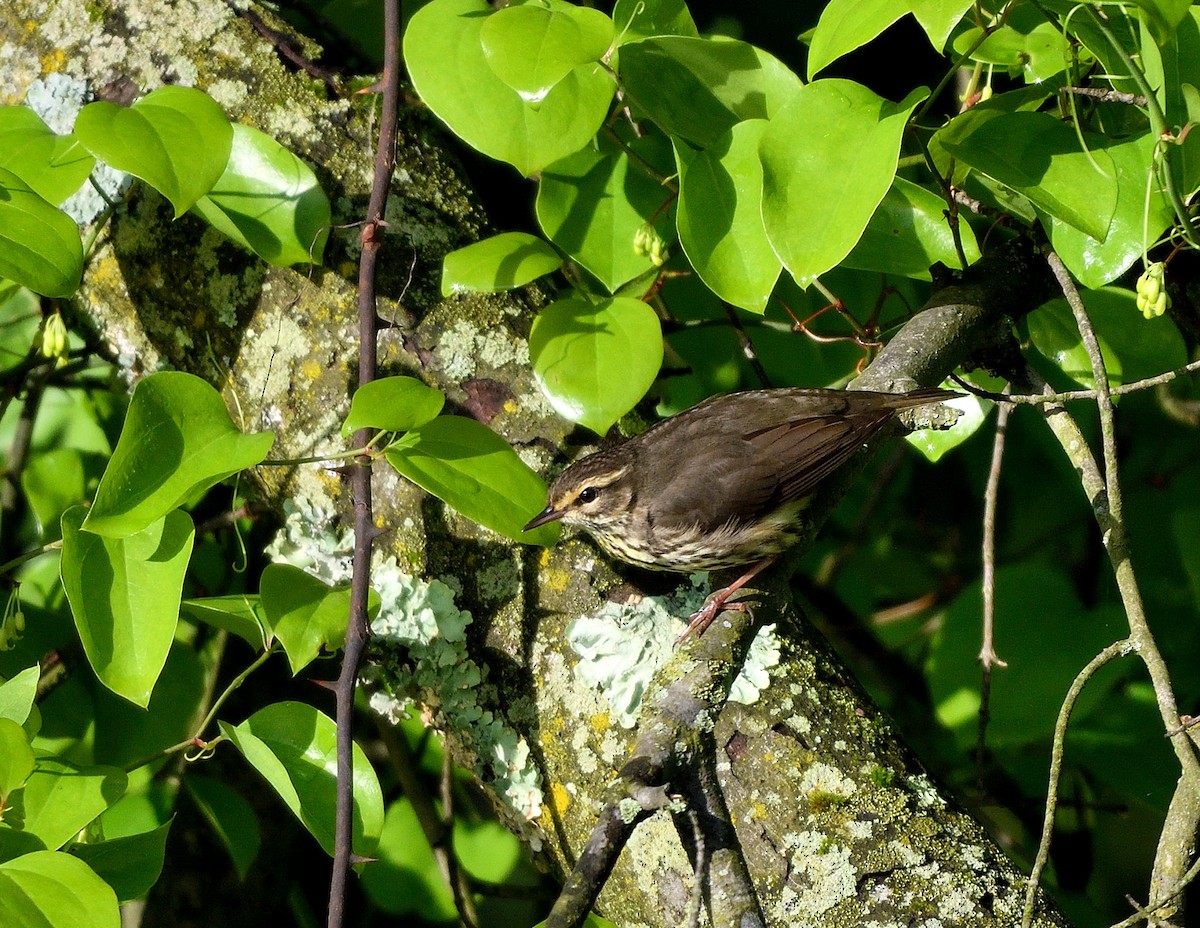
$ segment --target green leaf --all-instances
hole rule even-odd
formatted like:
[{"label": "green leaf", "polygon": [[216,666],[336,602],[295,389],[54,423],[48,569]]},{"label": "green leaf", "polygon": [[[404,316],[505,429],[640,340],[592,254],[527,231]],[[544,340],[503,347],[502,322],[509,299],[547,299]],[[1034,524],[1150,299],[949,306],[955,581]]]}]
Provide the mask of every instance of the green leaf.
[{"label": "green leaf", "polygon": [[128,782],[126,774],[117,768],[98,766],[78,767],[50,758],[40,758],[27,781],[23,793],[25,822],[22,830],[40,837],[48,848],[55,849],[62,846],[126,793]]},{"label": "green leaf", "polygon": [[[1051,216],[1048,223],[1049,237],[1055,250],[1080,284],[1091,289],[1099,288],[1124,274],[1143,253],[1143,231],[1147,236],[1146,249],[1173,223],[1174,214],[1157,181],[1148,187],[1154,144],[1153,134],[1148,133],[1105,149],[1115,165],[1117,180],[1117,201],[1106,239],[1100,242],[1073,226]],[[1148,216],[1145,209],[1148,189],[1150,198]]]},{"label": "green leaf", "polygon": [[[1083,291],[1082,297],[1090,319],[1100,341],[1111,383],[1115,385],[1151,377],[1183,366],[1188,360],[1187,349],[1177,326],[1166,316],[1147,320],[1136,307],[1136,295],[1131,291],[1116,287],[1105,288]],[[1036,310],[1037,337],[1032,326],[1030,332],[1039,351],[1055,360],[1073,378],[1091,387],[1094,383],[1073,316],[1065,300],[1057,299]],[[1060,333],[1056,340],[1050,333]]]},{"label": "green leaf", "polygon": [[[94,721],[94,762],[123,768],[139,763],[192,736],[197,722],[196,709],[209,697],[206,688],[211,670],[206,660],[204,664],[197,649],[177,640],[172,643],[164,666],[159,675],[149,705],[143,708],[100,688],[94,693],[94,708],[90,716]],[[134,822],[125,832],[110,831],[112,837],[119,833],[130,834],[150,830],[165,822],[163,815]],[[111,811],[106,817],[106,821],[112,818]]]},{"label": "green leaf", "polygon": [[136,533],[120,538],[105,537],[83,530],[87,510],[81,506],[67,511],[62,518],[63,542],[61,577],[87,658],[103,685],[141,707],[146,707],[170,649],[176,627],[183,582],[192,549],[194,530],[190,517],[176,510]]},{"label": "green leaf", "polygon": [[[945,212],[947,208],[945,200],[928,190],[897,176],[868,223],[858,243],[842,263],[847,267],[890,273],[930,281],[930,267],[938,261],[951,268],[960,268],[960,262]],[[958,227],[964,253],[969,265],[979,259],[980,253],[973,230],[967,222],[961,220]]]},{"label": "green leaf", "polygon": [[81,452],[73,448],[59,447],[32,457],[21,476],[21,484],[36,518],[39,532],[47,542],[57,539],[61,515],[69,508],[86,501],[86,480]]},{"label": "green leaf", "polygon": [[119,902],[124,903],[144,896],[157,881],[162,870],[165,856],[165,849],[170,823],[166,823],[152,831],[93,843],[75,843],[68,848],[68,852],[85,863],[115,891]]},{"label": "green leaf", "polygon": [[208,192],[194,203],[191,210],[220,231],[273,265],[282,267],[297,264],[320,264],[331,221],[330,203],[315,175],[304,162],[265,133],[248,126],[237,124],[233,126],[232,147],[224,171]]},{"label": "green leaf", "polygon": [[5,717],[0,717],[0,809],[8,807],[10,794],[24,786],[34,768],[35,757],[26,733],[20,723]]},{"label": "green leaf", "polygon": [[189,774],[184,781],[185,786],[227,851],[240,878],[244,880],[260,849],[261,841],[258,818],[252,805],[234,789],[221,781],[195,774]]},{"label": "green leaf", "polygon": [[338,650],[344,642],[350,607],[350,591],[348,586],[333,588],[299,568],[286,564],[269,564],[263,571],[260,582],[261,602],[269,623],[286,652],[294,675],[318,656],[323,648],[331,652]]},{"label": "green leaf", "polygon": [[678,227],[680,242],[689,261],[706,285],[722,299],[741,308],[760,313],[764,311],[782,267],[767,238],[761,215],[762,171],[757,149],[768,122],[764,120],[747,120],[737,124],[710,147],[696,154],[683,143],[676,146],[679,180]]},{"label": "green leaf", "polygon": [[6,372],[25,363],[31,346],[39,335],[42,320],[39,297],[30,290],[11,281],[0,280],[0,372]]},{"label": "green leaf", "polygon": [[[625,150],[606,140],[598,149],[588,148],[556,163],[541,176],[536,203],[537,219],[547,237],[597,278],[611,293],[627,282],[656,268],[649,256],[635,252],[634,243],[638,228],[653,218],[655,231],[668,241],[674,232],[674,206],[670,192],[647,174]],[[653,161],[656,139],[650,138],[630,146],[639,156]]]},{"label": "green leaf", "polygon": [[453,844],[456,855],[464,869],[474,878],[488,883],[505,883],[519,864],[522,856],[522,849],[519,839],[495,819],[472,822],[458,815],[453,823]]},{"label": "green leaf", "polygon": [[[1047,303],[1026,317],[1030,339],[1038,352],[1053,363],[1067,376],[1090,390],[1096,386],[1091,364],[1073,315],[1065,300],[1060,299]],[[1102,356],[1111,386],[1119,385],[1124,382],[1122,366],[1119,358],[1105,338],[1097,333]]]},{"label": "green leaf", "polygon": [[232,474],[263,461],[275,437],[271,432],[244,434],[233,424],[220,394],[202,379],[183,372],[158,372],[145,378],[135,387],[118,444],[97,490],[95,501],[84,523],[85,530],[112,537],[134,534]]},{"label": "green leaf", "polygon": [[807,68],[809,80],[818,72],[838,58],[868,43],[910,10],[908,5],[900,0],[831,0],[822,11],[810,44]]},{"label": "green leaf", "polygon": [[784,264],[802,287],[849,255],[890,186],[895,173],[901,137],[909,114],[927,93],[922,88],[897,105],[885,100],[861,85],[846,80],[821,80],[803,87],[769,125],[759,148],[764,170],[763,217],[768,236]]},{"label": "green leaf", "polygon": [[535,318],[528,344],[535,378],[559,414],[602,435],[643,397],[658,375],[663,355],[661,327],[657,315],[645,302],[617,296],[594,304],[574,296],[551,304]]},{"label": "green leaf", "polygon": [[448,253],[444,258],[441,291],[443,296],[472,291],[492,292],[506,290],[522,286],[540,277],[555,271],[563,264],[561,256],[541,239],[528,233],[510,232],[500,234]]},{"label": "green leaf", "polygon": [[529,544],[552,545],[558,532],[545,532],[543,527],[527,533],[520,530],[524,523],[545,506],[546,488],[541,478],[522,461],[504,439],[477,421],[463,417],[443,416],[411,431],[386,453],[387,460],[404,477],[445,502],[467,518],[512,539]]},{"label": "green leaf", "polygon": [[36,664],[21,671],[10,679],[0,684],[0,719],[8,719],[20,725],[24,725],[32,710],[40,676],[40,667]]},{"label": "green leaf", "polygon": [[[282,702],[268,705],[237,726],[220,723],[221,730],[261,774],[328,854],[333,854],[336,798],[336,726],[332,720],[309,705],[295,702]],[[375,772],[356,742],[353,746],[353,853],[362,856],[373,856],[382,830],[384,816],[382,796]]]},{"label": "green leaf", "polygon": [[971,0],[914,0],[908,5],[918,22],[926,34],[935,50],[941,52],[955,27],[972,5]]},{"label": "green leaf", "polygon": [[224,171],[231,152],[233,130],[223,110],[211,97],[194,88],[167,86],[151,92],[126,109],[104,100],[84,106],[76,119],[75,132],[81,143],[94,155],[111,166],[134,175],[149,183],[172,203],[177,219],[213,188]]},{"label": "green leaf", "polygon": [[527,103],[497,76],[486,60],[480,34],[493,8],[483,0],[433,0],[411,17],[404,38],[404,59],[414,85],[427,106],[458,136],[484,154],[513,165],[526,177],[585,146],[602,125],[614,92],[613,81],[598,64],[584,64],[559,81],[537,107]]},{"label": "green leaf", "polygon": [[[1026,82],[1032,84],[1046,80],[1064,70],[1070,58],[1070,45],[1057,23],[1048,22],[1042,12],[1031,6],[1021,6],[1014,9],[1004,24],[989,35],[970,57],[977,62],[1005,67],[1010,75],[1023,77]],[[975,26],[959,33],[952,44],[955,54],[963,54],[980,39],[983,30]]]},{"label": "green leaf", "polygon": [[266,648],[274,638],[259,596],[247,594],[232,594],[224,596],[182,600],[180,612],[196,620],[238,636],[257,649]]},{"label": "green leaf", "polygon": [[487,62],[498,77],[530,104],[540,103],[551,89],[578,66],[599,60],[608,51],[613,39],[613,21],[599,10],[563,4],[548,8],[529,4],[501,8],[485,19],[480,32],[480,39]]},{"label": "green leaf", "polygon": [[82,274],[83,256],[82,245],[76,225],[71,219],[37,194],[16,175],[0,168],[0,276],[48,297],[69,297],[78,289]]},{"label": "green leaf", "polygon": [[1192,4],[1189,0],[1133,0],[1138,8],[1143,11],[1146,24],[1158,45],[1163,46],[1168,45],[1174,38],[1174,32],[1187,15]]},{"label": "green leaf", "polygon": [[0,167],[17,175],[37,194],[52,204],[57,206],[78,190],[93,170],[96,161],[82,147],[73,135],[61,136],[51,131],[37,114],[25,106],[0,106]]},{"label": "green leaf", "polygon": [[[1123,635],[1120,610],[1111,604],[1089,611],[1084,609],[1065,575],[1045,566],[1024,565],[999,568],[996,577],[995,643],[998,654],[1009,666],[993,671],[988,739],[991,748],[1034,743],[1052,733],[1058,709],[1074,676],[1100,650]],[[974,744],[978,711],[981,592],[977,582],[956,597],[932,648],[927,674],[938,717],[954,733],[960,747]],[[1107,686],[1099,679],[1084,689],[1072,719],[1084,719],[1102,697]]]},{"label": "green leaf", "polygon": [[84,863],[70,855],[51,851],[38,851],[21,856],[0,864],[0,923],[9,928],[120,928],[121,922],[117,900],[112,889]]},{"label": "green leaf", "polygon": [[1098,241],[1106,240],[1117,202],[1117,172],[1112,158],[1105,149],[1081,150],[1075,130],[1044,112],[989,113],[987,119],[973,120],[969,112],[952,121],[937,134],[940,144],[956,158],[1030,199],[1038,209],[1080,230]]},{"label": "green leaf", "polygon": [[0,863],[8,861],[29,853],[46,850],[44,843],[34,835],[4,827],[0,827]]},{"label": "green leaf", "polygon": [[433,922],[458,921],[454,899],[447,886],[410,802],[405,796],[389,804],[378,851],[378,861],[364,869],[362,876],[363,889],[373,904],[391,915],[419,914],[423,920]]},{"label": "green leaf", "polygon": [[347,438],[360,428],[369,427],[390,431],[404,432],[431,421],[441,412],[445,401],[445,395],[414,378],[406,376],[392,376],[372,381],[358,388],[352,397],[350,410],[342,427],[342,435]]},{"label": "green leaf", "polygon": [[699,33],[684,0],[615,0],[613,18],[616,28],[618,43],[630,43],[649,36],[676,35],[698,37]]},{"label": "green leaf", "polygon": [[619,66],[620,78],[632,97],[664,131],[706,148],[738,123],[747,119],[769,119],[782,109],[802,85],[800,79],[775,57],[747,43],[723,38],[703,39],[684,36],[658,36],[621,46]]}]

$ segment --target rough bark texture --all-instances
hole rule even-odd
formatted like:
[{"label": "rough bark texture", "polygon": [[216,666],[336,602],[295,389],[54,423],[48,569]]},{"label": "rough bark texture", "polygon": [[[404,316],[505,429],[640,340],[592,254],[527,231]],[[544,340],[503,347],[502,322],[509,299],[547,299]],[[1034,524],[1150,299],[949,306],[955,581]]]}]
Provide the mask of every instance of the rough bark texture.
[{"label": "rough bark texture", "polygon": [[[721,782],[768,920],[774,925],[1009,925],[1018,922],[1024,879],[974,822],[947,801],[830,652],[803,623],[787,617],[778,662],[751,656],[760,676],[756,703],[729,703],[714,722]],[[482,668],[462,725],[435,676],[408,685],[423,703],[440,707],[439,719],[484,780],[494,780],[510,819],[556,869],[566,870],[591,831],[604,789],[634,740],[620,695],[628,670],[668,650],[673,631],[653,622],[665,606],[660,598],[635,596],[622,608],[628,636],[616,662],[582,656],[572,620],[597,610],[620,581],[587,543],[572,539],[549,551],[522,550],[471,524],[415,491],[381,465],[375,477],[377,515],[396,571],[444,578],[472,618],[461,663]],[[338,434],[353,370],[355,229],[334,231],[324,267],[310,273],[268,268],[190,216],[173,223],[165,201],[142,187],[102,236],[88,266],[78,304],[132,377],[165,366],[191,371],[219,386],[246,429],[275,428],[280,436],[272,457],[308,455],[343,448]],[[165,83],[190,83],[212,94],[232,116],[272,134],[313,166],[335,205],[335,223],[356,221],[369,186],[373,96],[331,99],[322,85],[289,69],[249,24],[218,0],[91,2],[80,0],[12,0],[0,16],[0,102],[17,103],[54,73],[68,76],[91,92],[124,78],[145,92]],[[384,373],[409,372],[448,392],[451,410],[487,421],[544,471],[555,462],[568,432],[531,383],[526,340],[531,314],[520,295],[438,300],[437,279],[442,253],[478,236],[484,219],[427,114],[415,107],[402,114],[397,176],[381,290],[401,325],[382,334]],[[693,881],[688,859],[669,817],[662,812],[638,827],[600,901],[601,909],[624,925],[676,925],[686,912]],[[936,312],[910,351],[897,349],[869,386],[936,380],[999,320],[1003,304],[984,280]],[[288,470],[263,468],[256,474],[265,497],[302,514],[299,532],[317,540],[337,538],[337,527],[322,523],[346,504],[340,479],[315,465]],[[529,749],[508,760],[507,779],[485,755],[492,741],[466,730],[481,714],[494,729],[515,729]],[[1062,925],[1060,916],[1043,910],[1038,925]]]}]

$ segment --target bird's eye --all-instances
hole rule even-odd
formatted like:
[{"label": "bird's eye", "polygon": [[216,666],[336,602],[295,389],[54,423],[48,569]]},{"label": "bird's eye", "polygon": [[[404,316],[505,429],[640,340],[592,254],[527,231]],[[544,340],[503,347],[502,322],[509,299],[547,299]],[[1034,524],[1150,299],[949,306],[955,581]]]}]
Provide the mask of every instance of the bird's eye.
[{"label": "bird's eye", "polygon": [[578,501],[584,504],[588,504],[596,500],[598,496],[598,492],[596,488],[592,487],[586,487],[578,493]]}]

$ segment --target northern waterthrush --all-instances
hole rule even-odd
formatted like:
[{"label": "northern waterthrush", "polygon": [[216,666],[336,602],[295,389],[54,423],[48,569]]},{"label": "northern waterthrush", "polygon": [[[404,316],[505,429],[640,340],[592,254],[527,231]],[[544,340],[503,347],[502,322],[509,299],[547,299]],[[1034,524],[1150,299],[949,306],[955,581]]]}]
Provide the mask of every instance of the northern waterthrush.
[{"label": "northern waterthrush", "polygon": [[799,538],[798,518],[819,483],[847,461],[900,411],[958,397],[954,392],[934,388],[901,394],[823,389],[778,388],[743,392],[712,398],[662,421],[627,442],[585,457],[567,468],[551,483],[547,507],[524,526],[526,531],[555,520],[587,530],[612,557],[648,569],[687,572],[753,565],[744,575],[712,597],[691,619],[683,636],[702,633],[725,605],[726,600]]}]

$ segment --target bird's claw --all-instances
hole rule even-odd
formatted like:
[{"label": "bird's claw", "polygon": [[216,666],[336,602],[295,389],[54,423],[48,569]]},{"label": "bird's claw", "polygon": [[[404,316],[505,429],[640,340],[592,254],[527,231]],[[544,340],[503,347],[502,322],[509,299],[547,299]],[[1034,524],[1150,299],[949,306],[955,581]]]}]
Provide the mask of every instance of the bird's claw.
[{"label": "bird's claw", "polygon": [[721,612],[726,611],[746,612],[750,607],[743,601],[727,602],[728,597],[734,591],[730,590],[724,590],[713,596],[697,611],[690,616],[688,625],[675,641],[676,646],[682,644],[685,640],[694,635],[699,638]]}]

